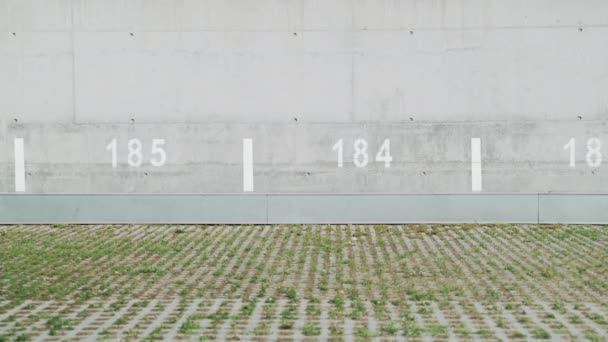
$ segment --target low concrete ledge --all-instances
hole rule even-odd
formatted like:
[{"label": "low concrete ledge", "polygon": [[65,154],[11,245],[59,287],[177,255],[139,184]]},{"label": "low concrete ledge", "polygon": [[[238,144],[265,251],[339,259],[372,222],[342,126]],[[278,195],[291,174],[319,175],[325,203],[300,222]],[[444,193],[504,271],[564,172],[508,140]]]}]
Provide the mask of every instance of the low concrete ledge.
[{"label": "low concrete ledge", "polygon": [[608,194],[480,194],[0,194],[0,224],[82,223],[165,223],[176,224],[201,223],[214,224],[331,223],[476,223],[608,223]]},{"label": "low concrete ledge", "polygon": [[608,194],[579,194],[575,195],[569,194],[541,194],[539,197],[539,222],[544,223],[570,223],[593,224],[604,224],[608,223]]},{"label": "low concrete ledge", "polygon": [[0,195],[0,223],[246,223],[266,223],[266,196],[230,195],[159,195],[137,194],[93,194],[89,195],[51,194],[24,194],[14,195]]},{"label": "low concrete ledge", "polygon": [[268,219],[270,223],[420,223],[505,222],[524,223],[537,221],[537,194],[507,194],[503,195],[493,194],[376,194],[343,195],[270,195],[268,199]]}]

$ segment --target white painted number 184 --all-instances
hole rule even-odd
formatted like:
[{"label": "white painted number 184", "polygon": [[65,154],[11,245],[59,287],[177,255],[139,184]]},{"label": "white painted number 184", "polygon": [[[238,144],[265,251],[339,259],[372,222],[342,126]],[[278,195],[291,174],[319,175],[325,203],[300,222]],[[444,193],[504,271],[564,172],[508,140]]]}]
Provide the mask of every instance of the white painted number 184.
[{"label": "white painted number 184", "polygon": [[[369,161],[368,148],[368,144],[366,140],[361,138],[354,141],[353,146],[354,151],[353,156],[353,162],[357,168],[361,168],[366,167]],[[390,139],[385,139],[376,155],[375,162],[384,162],[384,167],[389,168],[393,159],[390,153]],[[344,155],[343,157],[344,144],[343,139],[339,139],[332,148],[332,150],[337,151],[337,163],[338,167],[342,168],[344,164]]]}]

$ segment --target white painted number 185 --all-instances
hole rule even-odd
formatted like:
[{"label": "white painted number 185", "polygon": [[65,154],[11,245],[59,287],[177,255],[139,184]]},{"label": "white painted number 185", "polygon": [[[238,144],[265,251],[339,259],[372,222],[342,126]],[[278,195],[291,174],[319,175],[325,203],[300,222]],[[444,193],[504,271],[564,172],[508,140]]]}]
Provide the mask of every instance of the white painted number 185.
[{"label": "white painted number 185", "polygon": [[[368,148],[368,144],[366,140],[361,138],[354,141],[353,146],[354,151],[353,156],[353,162],[357,168],[361,168],[366,167],[369,161]],[[384,167],[389,168],[393,159],[390,153],[390,139],[385,139],[376,155],[375,162],[384,162]],[[342,168],[344,164],[344,159],[343,155],[344,145],[343,139],[339,139],[332,148],[332,150],[337,151],[337,163],[338,167]]]},{"label": "white painted number 185", "polygon": [[[142,152],[143,146],[140,139],[135,138],[133,139],[129,139],[127,145],[128,150],[127,161],[129,166],[134,167],[140,167],[144,161],[144,157]],[[156,167],[162,167],[166,162],[167,156],[163,146],[165,143],[165,139],[153,139],[150,156],[150,164]],[[117,139],[113,139],[106,147],[106,149],[111,151],[112,155],[111,160],[113,168],[116,168],[118,164],[117,147]]]}]

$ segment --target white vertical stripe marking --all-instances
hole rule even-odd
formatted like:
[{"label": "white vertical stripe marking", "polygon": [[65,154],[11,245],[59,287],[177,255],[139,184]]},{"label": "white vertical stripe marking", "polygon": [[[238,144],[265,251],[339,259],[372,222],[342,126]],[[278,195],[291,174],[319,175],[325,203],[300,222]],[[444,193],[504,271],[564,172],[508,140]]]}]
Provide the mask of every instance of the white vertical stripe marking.
[{"label": "white vertical stripe marking", "polygon": [[252,139],[246,138],[248,139],[243,139],[243,192],[250,192],[254,191],[253,174],[253,143]]},{"label": "white vertical stripe marking", "polygon": [[481,142],[480,138],[471,138],[471,159],[472,181],[472,191],[477,192],[482,191],[482,180],[481,157]]},{"label": "white vertical stripe marking", "polygon": [[24,143],[23,138],[14,138],[14,148],[15,170],[15,192],[25,192],[25,173]]}]

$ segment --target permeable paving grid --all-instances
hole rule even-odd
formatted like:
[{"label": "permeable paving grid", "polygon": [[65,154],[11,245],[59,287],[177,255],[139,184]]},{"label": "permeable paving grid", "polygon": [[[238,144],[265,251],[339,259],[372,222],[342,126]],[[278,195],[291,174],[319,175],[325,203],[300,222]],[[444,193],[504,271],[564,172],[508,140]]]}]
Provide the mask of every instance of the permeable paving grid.
[{"label": "permeable paving grid", "polygon": [[254,226],[80,225],[0,226],[0,340],[249,340],[519,340],[536,339],[605,341],[608,334],[608,226],[600,226],[466,225],[285,225]]}]

